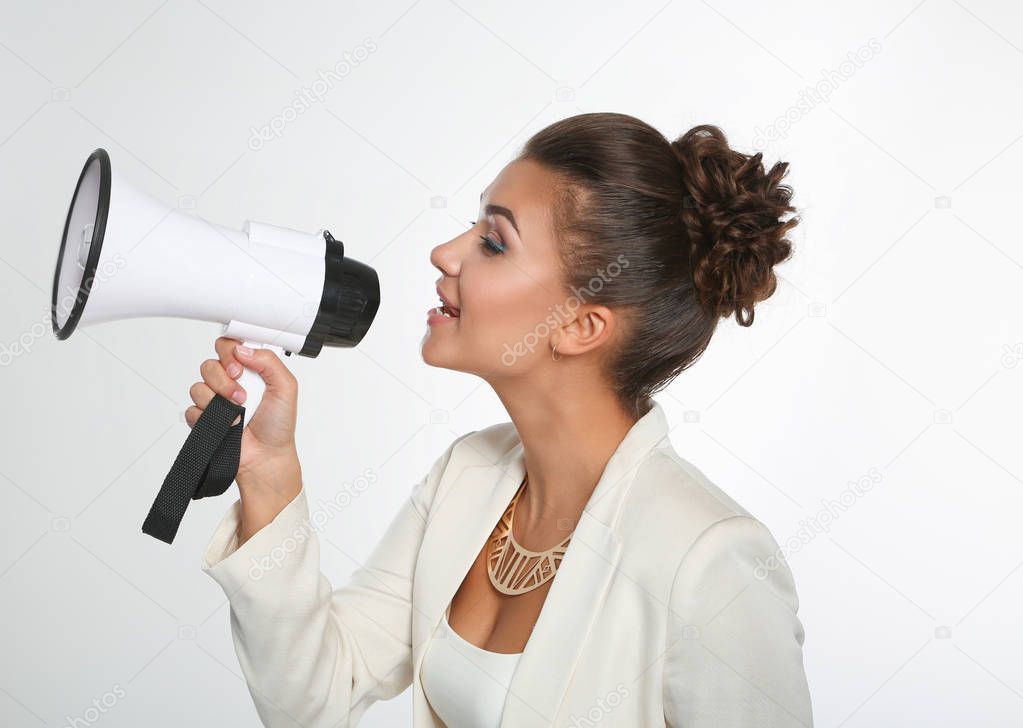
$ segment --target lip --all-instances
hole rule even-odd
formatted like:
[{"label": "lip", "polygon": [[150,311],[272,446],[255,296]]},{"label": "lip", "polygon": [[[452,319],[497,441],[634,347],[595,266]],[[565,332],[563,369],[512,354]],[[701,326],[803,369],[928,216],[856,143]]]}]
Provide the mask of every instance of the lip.
[{"label": "lip", "polygon": [[427,322],[429,326],[433,326],[451,322],[457,322],[458,318],[445,315],[440,312],[440,307],[435,307],[427,311]]},{"label": "lip", "polygon": [[438,286],[436,290],[439,297],[443,303],[449,310],[453,312],[455,318],[460,317],[460,309],[452,304],[452,303],[442,292]]}]

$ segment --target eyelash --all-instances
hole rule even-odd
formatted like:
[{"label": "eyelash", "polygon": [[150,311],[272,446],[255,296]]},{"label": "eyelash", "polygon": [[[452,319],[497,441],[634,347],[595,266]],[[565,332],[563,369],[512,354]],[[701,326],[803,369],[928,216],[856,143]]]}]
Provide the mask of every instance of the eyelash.
[{"label": "eyelash", "polygon": [[[502,254],[505,252],[505,246],[488,235],[480,235],[481,241],[480,246],[487,255]],[[477,221],[470,221],[471,225],[475,226]]]}]

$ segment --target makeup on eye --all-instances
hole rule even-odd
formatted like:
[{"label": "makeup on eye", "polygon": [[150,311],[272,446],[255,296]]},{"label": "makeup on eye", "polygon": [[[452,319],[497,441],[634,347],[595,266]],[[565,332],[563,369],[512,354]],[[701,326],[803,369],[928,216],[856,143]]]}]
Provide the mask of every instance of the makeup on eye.
[{"label": "makeup on eye", "polygon": [[[487,255],[501,254],[505,252],[506,248],[505,244],[500,241],[493,238],[490,234],[478,236],[481,238],[480,246]],[[473,226],[477,223],[474,221],[470,221]]]},{"label": "makeup on eye", "polygon": [[487,254],[501,254],[505,252],[505,246],[501,243],[495,240],[488,235],[480,235],[481,241],[480,245]]}]

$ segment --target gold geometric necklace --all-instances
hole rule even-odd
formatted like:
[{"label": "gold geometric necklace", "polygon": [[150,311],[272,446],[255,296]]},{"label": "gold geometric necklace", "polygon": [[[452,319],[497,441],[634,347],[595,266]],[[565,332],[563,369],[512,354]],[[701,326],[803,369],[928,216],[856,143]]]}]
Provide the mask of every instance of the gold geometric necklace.
[{"label": "gold geometric necklace", "polygon": [[528,481],[528,473],[506,509],[488,544],[488,572],[492,585],[504,594],[517,595],[532,591],[553,578],[563,558],[572,534],[554,547],[542,552],[535,552],[524,548],[516,542],[513,533],[513,518],[516,505]]}]

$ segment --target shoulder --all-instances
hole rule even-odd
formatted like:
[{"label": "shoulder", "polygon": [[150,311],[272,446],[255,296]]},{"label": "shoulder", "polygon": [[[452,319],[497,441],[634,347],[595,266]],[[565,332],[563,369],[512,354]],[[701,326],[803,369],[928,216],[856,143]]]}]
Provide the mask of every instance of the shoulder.
[{"label": "shoulder", "polygon": [[413,490],[413,499],[421,515],[425,516],[435,498],[442,497],[446,484],[452,482],[464,468],[492,466],[511,451],[520,441],[511,421],[496,424],[458,436],[447,447],[434,461],[428,472]]},{"label": "shoulder", "polygon": [[669,442],[665,442],[651,451],[637,469],[619,523],[625,538],[634,528],[654,529],[654,534],[663,538],[668,549],[685,550],[687,540],[691,541],[713,523],[736,516],[754,517],[749,511],[695,465],[678,454]]},{"label": "shoulder", "polygon": [[[618,524],[619,534],[628,550],[631,544],[643,557],[657,563],[659,567],[657,578],[672,581],[684,562],[690,567],[696,562],[709,563],[718,557],[743,555],[746,562],[759,556],[764,558],[778,549],[770,530],[747,509],[691,462],[679,455],[668,442],[652,450],[638,469]],[[672,584],[662,582],[661,586],[670,590]]]},{"label": "shoulder", "polygon": [[439,475],[448,470],[487,465],[492,465],[510,452],[520,441],[512,422],[502,422],[478,430],[474,430],[455,438],[434,462],[430,475]]},{"label": "shoulder", "polygon": [[505,456],[520,443],[520,439],[512,421],[507,421],[494,424],[479,430],[473,431],[461,436],[454,441],[449,449],[452,456],[461,464],[468,466],[492,465]]},{"label": "shoulder", "polygon": [[696,506],[709,517],[726,518],[737,515],[752,516],[748,510],[694,464],[680,455],[669,442],[656,450],[657,457],[650,464],[661,468],[663,472],[672,474],[677,496],[690,508]]}]

